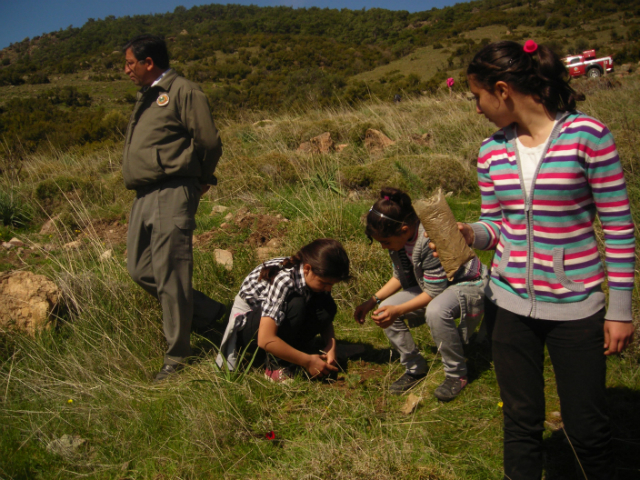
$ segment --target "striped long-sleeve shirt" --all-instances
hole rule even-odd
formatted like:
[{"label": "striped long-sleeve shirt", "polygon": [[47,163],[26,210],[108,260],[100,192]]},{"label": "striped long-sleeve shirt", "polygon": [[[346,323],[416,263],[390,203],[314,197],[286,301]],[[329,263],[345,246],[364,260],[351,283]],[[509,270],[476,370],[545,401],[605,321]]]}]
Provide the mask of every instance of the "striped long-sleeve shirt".
[{"label": "striped long-sleeve shirt", "polygon": [[634,281],[635,247],[634,230],[622,168],[613,138],[607,127],[595,119],[575,111],[564,114],[553,130],[547,144],[544,157],[537,167],[530,196],[525,198],[514,130],[510,127],[500,130],[482,144],[478,160],[478,180],[482,196],[480,221],[472,225],[476,236],[474,247],[482,249],[495,249],[489,288],[490,297],[497,305],[517,314],[548,320],[568,320],[586,318],[605,306],[605,298],[601,288],[605,275],[598,251],[594,229],[594,221],[597,213],[603,227],[606,250],[607,275],[610,297],[606,319],[631,322],[631,295]]}]

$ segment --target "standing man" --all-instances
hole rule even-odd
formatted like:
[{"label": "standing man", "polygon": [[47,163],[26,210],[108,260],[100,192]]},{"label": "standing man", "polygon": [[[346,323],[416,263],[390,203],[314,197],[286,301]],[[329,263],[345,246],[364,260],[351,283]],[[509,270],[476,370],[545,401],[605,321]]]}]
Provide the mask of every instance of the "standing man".
[{"label": "standing man", "polygon": [[222,152],[222,145],[209,109],[207,98],[198,86],[179,76],[170,68],[166,43],[162,38],[150,35],[140,35],[129,41],[123,49],[126,59],[124,71],[137,86],[141,87],[126,133],[123,160],[123,174],[125,186],[137,192],[130,216],[127,243],[127,268],[133,280],[160,301],[163,313],[163,326],[168,346],[162,369],[155,377],[155,381],[162,381],[182,368],[187,357],[191,356],[190,335],[192,329],[205,330],[224,314],[224,306],[192,288],[193,257],[192,236],[196,226],[195,216],[201,195],[217,182],[214,171]]}]

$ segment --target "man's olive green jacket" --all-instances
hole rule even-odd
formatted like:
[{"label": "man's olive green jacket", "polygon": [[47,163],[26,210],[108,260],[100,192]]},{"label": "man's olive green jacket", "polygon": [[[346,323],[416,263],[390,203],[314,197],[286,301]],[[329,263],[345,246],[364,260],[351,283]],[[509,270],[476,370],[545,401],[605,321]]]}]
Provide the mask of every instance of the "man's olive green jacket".
[{"label": "man's olive green jacket", "polygon": [[222,144],[210,112],[207,99],[199,86],[179,76],[173,70],[169,70],[157,85],[137,93],[137,100],[126,132],[123,161],[123,174],[125,185],[128,189],[137,189],[175,177],[195,177],[203,184],[216,184],[217,180],[213,174],[222,152]]}]

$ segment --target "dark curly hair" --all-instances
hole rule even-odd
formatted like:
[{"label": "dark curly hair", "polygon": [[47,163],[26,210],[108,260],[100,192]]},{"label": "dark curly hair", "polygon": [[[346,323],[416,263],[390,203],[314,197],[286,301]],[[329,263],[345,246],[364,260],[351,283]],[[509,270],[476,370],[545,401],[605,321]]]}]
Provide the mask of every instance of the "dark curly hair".
[{"label": "dark curly hair", "polygon": [[419,221],[411,202],[410,196],[401,190],[390,187],[385,187],[380,191],[379,198],[369,212],[366,218],[366,226],[365,233],[370,240],[373,241],[372,235],[387,238],[396,235],[400,235],[401,229],[404,225],[413,225]]},{"label": "dark curly hair", "polygon": [[285,259],[282,264],[265,267],[260,271],[259,280],[265,280],[269,283],[272,283],[278,272],[282,269],[290,269],[298,266],[301,264],[307,264],[311,266],[311,271],[316,275],[325,279],[330,279],[338,281],[346,281],[350,279],[349,270],[350,262],[346,252],[340,242],[336,240],[327,238],[313,240],[310,244],[304,246],[293,256]]},{"label": "dark curly hair", "polygon": [[530,95],[538,101],[551,113],[576,110],[576,101],[584,100],[584,95],[576,93],[569,83],[571,78],[562,60],[549,48],[540,44],[534,53],[526,53],[521,44],[511,41],[502,41],[487,45],[476,54],[467,69],[467,76],[471,78],[486,90],[492,92],[497,81],[503,81],[522,94]]}]

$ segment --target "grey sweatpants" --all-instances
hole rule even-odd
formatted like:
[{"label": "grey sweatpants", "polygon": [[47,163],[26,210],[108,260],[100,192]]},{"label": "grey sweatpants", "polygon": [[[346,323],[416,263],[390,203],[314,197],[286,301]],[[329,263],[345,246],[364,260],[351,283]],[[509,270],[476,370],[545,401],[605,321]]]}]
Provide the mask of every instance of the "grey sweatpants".
[{"label": "grey sweatpants", "polygon": [[159,299],[163,313],[163,327],[168,346],[163,363],[173,365],[183,362],[185,358],[191,355],[190,336],[192,326],[206,326],[216,317],[222,305],[192,288],[193,257],[192,236],[196,225],[195,214],[199,203],[200,187],[196,179],[188,178],[176,178],[159,184],[139,189],[130,214],[127,242],[127,268],[133,280],[149,293]]},{"label": "grey sweatpants", "polygon": [[[449,288],[435,298],[424,308],[409,313],[398,319],[384,331],[392,346],[399,352],[401,364],[405,366],[407,372],[413,374],[421,374],[427,372],[427,364],[416,346],[409,329],[426,323],[430,328],[432,337],[441,355],[446,376],[459,378],[467,375],[467,370],[461,338],[456,325],[455,320],[460,317],[461,310],[458,296],[455,291]],[[384,300],[380,306],[391,305],[400,305],[418,296],[423,291],[417,286],[399,292]]]}]

